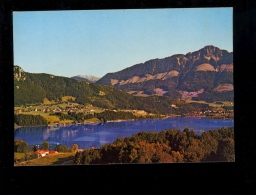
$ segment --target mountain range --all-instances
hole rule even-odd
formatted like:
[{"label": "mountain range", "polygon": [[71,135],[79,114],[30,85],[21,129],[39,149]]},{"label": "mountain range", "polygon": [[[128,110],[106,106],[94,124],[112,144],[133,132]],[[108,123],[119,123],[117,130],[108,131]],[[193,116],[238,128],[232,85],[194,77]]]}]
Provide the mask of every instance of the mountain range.
[{"label": "mountain range", "polygon": [[177,54],[161,59],[152,59],[143,63],[137,64],[116,72],[107,74],[95,83],[107,85],[123,90],[134,95],[161,95],[184,99],[189,98],[210,99],[217,98],[232,100],[233,98],[233,52],[226,51],[214,46],[210,45],[197,51],[186,53],[188,54]]},{"label": "mountain range", "polygon": [[[153,59],[140,64],[137,64],[114,73],[109,73],[99,79],[95,77],[78,75],[79,79],[70,78],[41,73],[39,74],[26,72],[19,66],[14,65],[14,95],[15,105],[43,102],[44,98],[58,101],[64,96],[72,96],[76,98],[76,101],[82,104],[88,103],[99,107],[108,108],[131,108],[135,109],[140,108],[163,108],[175,99],[182,99],[191,98],[209,101],[221,101],[226,100],[233,101],[234,96],[233,83],[233,52],[226,51],[213,46],[207,46],[199,50],[185,54],[187,55],[179,54],[161,59]],[[142,96],[149,96],[148,98],[140,97]]]}]

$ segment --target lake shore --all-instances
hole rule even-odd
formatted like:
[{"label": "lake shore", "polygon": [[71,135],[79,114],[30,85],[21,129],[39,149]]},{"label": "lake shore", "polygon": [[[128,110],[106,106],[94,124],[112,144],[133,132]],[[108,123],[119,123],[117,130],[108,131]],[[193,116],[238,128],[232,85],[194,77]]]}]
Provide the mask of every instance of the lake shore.
[{"label": "lake shore", "polygon": [[50,129],[51,128],[55,128],[69,126],[75,125],[86,124],[97,124],[101,122],[84,122],[85,123],[70,124],[72,123],[68,124],[61,124],[57,125],[55,124],[45,125],[41,125],[25,126],[14,126],[14,130],[18,129],[19,128],[34,127],[46,127]]},{"label": "lake shore", "polygon": [[[71,124],[73,123],[65,124],[52,124],[45,126],[47,125],[41,125],[25,126],[14,126],[14,130],[18,129],[18,128],[35,127],[44,127],[44,126],[48,128],[49,129],[57,128],[62,127],[66,127],[74,125],[93,124],[91,125],[95,124],[95,125],[103,122],[83,122],[85,123],[81,123]],[[181,117],[181,115],[172,115],[170,116],[171,115],[159,118],[153,118],[137,119],[125,119],[109,120],[105,122],[121,122],[130,121],[141,120],[145,120],[149,119],[147,120],[161,119],[174,118]],[[191,117],[193,116],[188,116]]]},{"label": "lake shore", "polygon": [[169,117],[158,119],[130,120],[118,120],[99,123],[95,125],[74,125],[63,127],[59,127],[55,128],[54,125],[52,128],[46,129],[46,127],[26,128],[22,128],[15,132],[14,138],[20,139],[24,139],[30,145],[41,144],[43,140],[47,140],[53,147],[57,144],[66,145],[71,148],[74,143],[78,144],[80,149],[89,149],[93,147],[98,148],[107,143],[111,143],[119,137],[124,138],[127,136],[131,136],[142,131],[151,132],[149,131],[157,132],[171,129],[183,131],[185,128],[189,128],[192,132],[192,129],[196,134],[201,135],[205,131],[216,129],[224,127],[229,127],[234,125],[234,120],[213,120],[206,117],[200,117],[196,116],[194,117],[190,116],[188,117]]},{"label": "lake shore", "polygon": [[[144,120],[149,120],[160,119],[177,118],[183,117],[188,118],[202,118],[217,119],[224,119],[222,118],[215,118],[213,117],[211,118],[204,115],[183,115],[185,116],[177,115],[169,115],[164,117],[158,118],[154,118],[136,119],[124,119],[110,120],[105,122],[123,122],[127,121]],[[66,127],[74,125],[83,125],[90,124],[94,125],[102,123],[103,122],[83,122],[85,123],[81,123],[71,124],[73,123],[65,124],[51,124],[46,126],[44,125],[25,126],[14,126],[14,130],[18,129],[18,128],[35,127],[44,127],[44,126],[48,128],[48,129],[52,129],[62,127]],[[226,120],[232,120],[232,118],[226,118]]]},{"label": "lake shore", "polygon": [[[63,127],[68,126],[77,125],[90,124],[94,125],[92,124],[98,124],[103,122],[82,122],[84,123],[80,123],[72,124],[73,123],[65,124],[52,124],[45,126],[47,125],[41,125],[25,126],[14,126],[14,130],[18,129],[18,128],[35,127],[44,127],[44,126],[50,129],[53,128]],[[129,121],[142,120],[140,119],[119,119],[115,120],[109,120],[105,122],[122,122]],[[164,119],[169,118],[180,117],[178,116],[166,116],[168,117],[156,118],[153,119]],[[150,118],[146,118],[144,119],[148,119]]]}]

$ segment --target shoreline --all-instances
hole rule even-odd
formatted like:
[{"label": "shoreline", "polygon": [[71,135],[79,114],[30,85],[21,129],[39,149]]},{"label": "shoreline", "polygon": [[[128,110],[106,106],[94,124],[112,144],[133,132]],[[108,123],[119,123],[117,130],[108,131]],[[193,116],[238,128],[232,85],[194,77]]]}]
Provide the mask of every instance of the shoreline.
[{"label": "shoreline", "polygon": [[[82,123],[70,124],[72,123],[68,124],[59,124],[58,126],[55,124],[45,125],[41,125],[25,126],[16,126],[15,125],[14,130],[19,128],[30,127],[40,127],[55,128],[68,126],[75,125],[79,125],[94,124],[105,123],[102,121],[100,122],[86,122]],[[105,122],[123,122],[128,121],[143,120],[149,119],[151,118],[147,118],[143,119],[126,119],[128,120],[123,119],[111,120]],[[166,116],[168,117],[158,118],[153,118],[155,119],[159,119],[174,118],[174,117],[170,116]],[[176,117],[180,117],[178,116],[174,116]]]},{"label": "shoreline", "polygon": [[[225,118],[227,119],[219,118],[210,118],[206,116],[196,116],[198,115],[193,116],[187,115],[189,116],[174,115],[170,116],[166,116],[161,118],[154,118],[136,119],[126,119],[128,120],[123,119],[111,120],[105,122],[123,122],[128,121],[145,120],[153,120],[160,119],[177,118],[183,117],[186,118],[202,118],[215,119],[230,120],[234,120],[234,118]],[[81,125],[92,124],[96,124],[105,123],[103,122],[83,122],[85,123],[68,124],[59,124],[58,126],[55,124],[46,125],[42,125],[24,126],[14,126],[14,130],[21,128],[32,127],[46,127],[50,129],[54,128],[65,127],[75,125]]]},{"label": "shoreline", "polygon": [[34,127],[40,127],[55,128],[69,126],[75,125],[88,124],[97,124],[101,122],[84,122],[86,123],[81,123],[73,124],[69,123],[71,124],[60,124],[57,126],[56,124],[44,125],[40,125],[26,126],[16,126],[15,125],[14,130],[19,128]]}]

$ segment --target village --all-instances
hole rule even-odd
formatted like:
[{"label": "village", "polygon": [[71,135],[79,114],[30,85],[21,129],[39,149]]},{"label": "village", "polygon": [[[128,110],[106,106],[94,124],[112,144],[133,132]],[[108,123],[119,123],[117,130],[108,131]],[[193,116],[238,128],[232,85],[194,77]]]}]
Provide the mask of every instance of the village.
[{"label": "village", "polygon": [[143,110],[138,110],[122,109],[118,110],[114,109],[106,109],[95,107],[94,107],[91,105],[84,106],[77,103],[67,103],[67,106],[62,107],[57,104],[55,105],[47,105],[43,104],[42,106],[41,104],[39,109],[38,106],[31,106],[33,105],[27,106],[23,106],[20,108],[15,108],[14,111],[17,114],[23,113],[24,114],[32,114],[39,113],[37,114],[44,113],[61,113],[75,112],[89,114],[99,113],[107,110],[116,112],[118,111],[127,112],[131,112],[137,114],[144,115],[149,114]]},{"label": "village", "polygon": [[[73,113],[81,113],[85,115],[93,115],[96,113],[100,113],[105,111],[122,112],[130,112],[137,116],[144,116],[149,115],[147,116],[153,115],[155,114],[147,113],[146,111],[142,110],[120,109],[106,109],[93,106],[91,104],[83,105],[79,104],[75,102],[63,102],[59,103],[55,103],[47,104],[46,103],[30,105],[25,105],[17,107],[14,107],[14,113],[17,114],[37,115],[41,115],[43,117],[48,121],[48,125],[52,126],[55,125],[60,126],[72,124],[75,122],[72,120],[66,119],[59,119],[58,114],[63,114],[67,115]],[[93,119],[89,119],[84,121],[84,123],[99,122],[101,121],[93,117]],[[81,124],[76,122],[74,123]]]},{"label": "village", "polygon": [[212,109],[214,110],[209,110],[197,112],[193,112],[182,116],[189,117],[205,117],[213,119],[233,119],[234,117],[234,113],[233,109],[228,110],[224,109]]}]

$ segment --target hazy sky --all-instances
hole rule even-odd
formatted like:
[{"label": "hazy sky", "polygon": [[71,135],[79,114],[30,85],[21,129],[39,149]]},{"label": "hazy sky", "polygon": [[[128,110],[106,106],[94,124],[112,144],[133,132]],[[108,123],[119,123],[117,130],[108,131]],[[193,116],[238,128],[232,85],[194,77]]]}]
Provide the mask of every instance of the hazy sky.
[{"label": "hazy sky", "polygon": [[47,73],[59,76],[71,77],[81,74],[91,75],[101,77],[110,72],[115,72],[139,63],[143,63],[151,59],[160,58],[164,58],[176,54],[185,54],[189,52],[197,51],[207,45],[212,45],[229,51],[233,51],[233,12],[232,8],[178,8],[173,9],[141,9],[107,10],[53,11],[37,11],[13,12],[14,50],[14,64],[20,66],[24,71],[34,73]]}]

